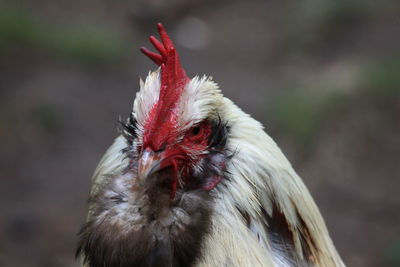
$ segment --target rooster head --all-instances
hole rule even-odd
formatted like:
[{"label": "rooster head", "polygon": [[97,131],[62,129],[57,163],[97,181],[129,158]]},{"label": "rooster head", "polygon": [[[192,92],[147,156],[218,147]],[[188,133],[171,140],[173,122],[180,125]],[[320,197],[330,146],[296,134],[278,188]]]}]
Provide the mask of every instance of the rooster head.
[{"label": "rooster head", "polygon": [[[211,108],[217,104],[220,94],[215,83],[206,78],[200,79],[196,77],[191,80],[186,74],[180,63],[179,57],[171,40],[160,22],[157,26],[161,38],[161,42],[151,35],[150,41],[159,53],[157,54],[142,46],[141,51],[161,67],[158,72],[151,74],[144,84],[142,83],[143,90],[139,92],[134,105],[134,113],[128,123],[123,125],[125,135],[132,144],[133,154],[137,162],[138,177],[137,182],[141,183],[154,174],[167,171],[171,174],[165,183],[169,185],[171,199],[175,198],[178,189],[201,189],[208,191],[214,188],[221,180],[225,165],[225,147],[227,131],[227,126],[220,118],[216,109]],[[205,168],[206,163],[214,168]],[[154,80],[154,75],[160,76]],[[132,137],[136,137],[136,141]]]},{"label": "rooster head", "polygon": [[217,85],[206,77],[189,78],[180,64],[179,57],[171,40],[162,25],[157,24],[161,42],[151,35],[150,41],[159,53],[155,53],[145,48],[140,49],[160,67],[157,71],[149,73],[145,81],[140,82],[141,87],[135,98],[132,112],[126,122],[122,122],[121,135],[106,154],[100,163],[94,176],[94,183],[89,201],[90,207],[88,221],[80,233],[80,243],[78,254],[83,253],[89,266],[170,266],[189,266],[200,253],[201,241],[209,228],[213,202],[213,190],[224,178],[230,156],[229,150],[226,146],[229,133],[229,125],[220,116],[219,107],[224,100]]}]

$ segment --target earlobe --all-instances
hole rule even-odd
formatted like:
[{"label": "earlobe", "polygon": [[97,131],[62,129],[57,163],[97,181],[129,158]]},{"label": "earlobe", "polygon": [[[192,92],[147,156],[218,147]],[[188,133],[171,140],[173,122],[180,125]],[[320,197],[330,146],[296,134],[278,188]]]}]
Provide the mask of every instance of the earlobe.
[{"label": "earlobe", "polygon": [[203,187],[202,187],[205,191],[209,191],[211,190],[218,185],[221,181],[221,176],[217,175],[213,175],[213,176],[207,178]]}]

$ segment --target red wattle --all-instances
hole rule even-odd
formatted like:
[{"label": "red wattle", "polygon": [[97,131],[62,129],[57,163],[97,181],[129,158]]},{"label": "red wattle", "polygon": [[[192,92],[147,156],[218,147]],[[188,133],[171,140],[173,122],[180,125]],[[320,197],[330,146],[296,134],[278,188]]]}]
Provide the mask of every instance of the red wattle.
[{"label": "red wattle", "polygon": [[210,191],[211,190],[218,185],[221,181],[221,177],[219,175],[215,175],[211,177],[202,188],[206,191]]}]

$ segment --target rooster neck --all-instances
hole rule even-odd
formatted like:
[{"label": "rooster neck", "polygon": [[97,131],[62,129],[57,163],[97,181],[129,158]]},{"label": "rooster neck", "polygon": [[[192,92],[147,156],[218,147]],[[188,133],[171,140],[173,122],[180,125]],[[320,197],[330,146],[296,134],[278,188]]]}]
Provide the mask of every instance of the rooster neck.
[{"label": "rooster neck", "polygon": [[[225,99],[220,108],[221,117],[230,122],[231,130],[227,148],[236,151],[227,168],[229,175],[225,188],[217,187],[217,195],[225,201],[218,202],[214,213],[220,213],[219,217],[230,217],[236,221],[242,222],[246,228],[241,234],[248,243],[256,242],[255,247],[261,247],[262,251],[253,253],[259,258],[258,262],[244,266],[257,266],[272,259],[272,264],[264,266],[344,266],[330,238],[322,217],[316,205],[304,184],[274,141],[264,132],[261,124],[246,114],[229,100]],[[230,232],[226,231],[223,239],[229,239]],[[244,252],[238,259],[248,257]],[[243,230],[236,229],[237,233]],[[229,253],[228,249],[223,253]],[[266,260],[264,255],[268,255]]]}]

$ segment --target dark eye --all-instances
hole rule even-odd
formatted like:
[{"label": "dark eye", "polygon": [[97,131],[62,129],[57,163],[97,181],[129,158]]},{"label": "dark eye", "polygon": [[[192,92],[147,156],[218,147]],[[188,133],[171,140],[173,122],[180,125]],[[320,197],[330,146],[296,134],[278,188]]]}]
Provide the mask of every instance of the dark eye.
[{"label": "dark eye", "polygon": [[196,136],[197,135],[201,132],[201,129],[198,125],[196,128],[195,126],[192,130],[192,135]]}]

